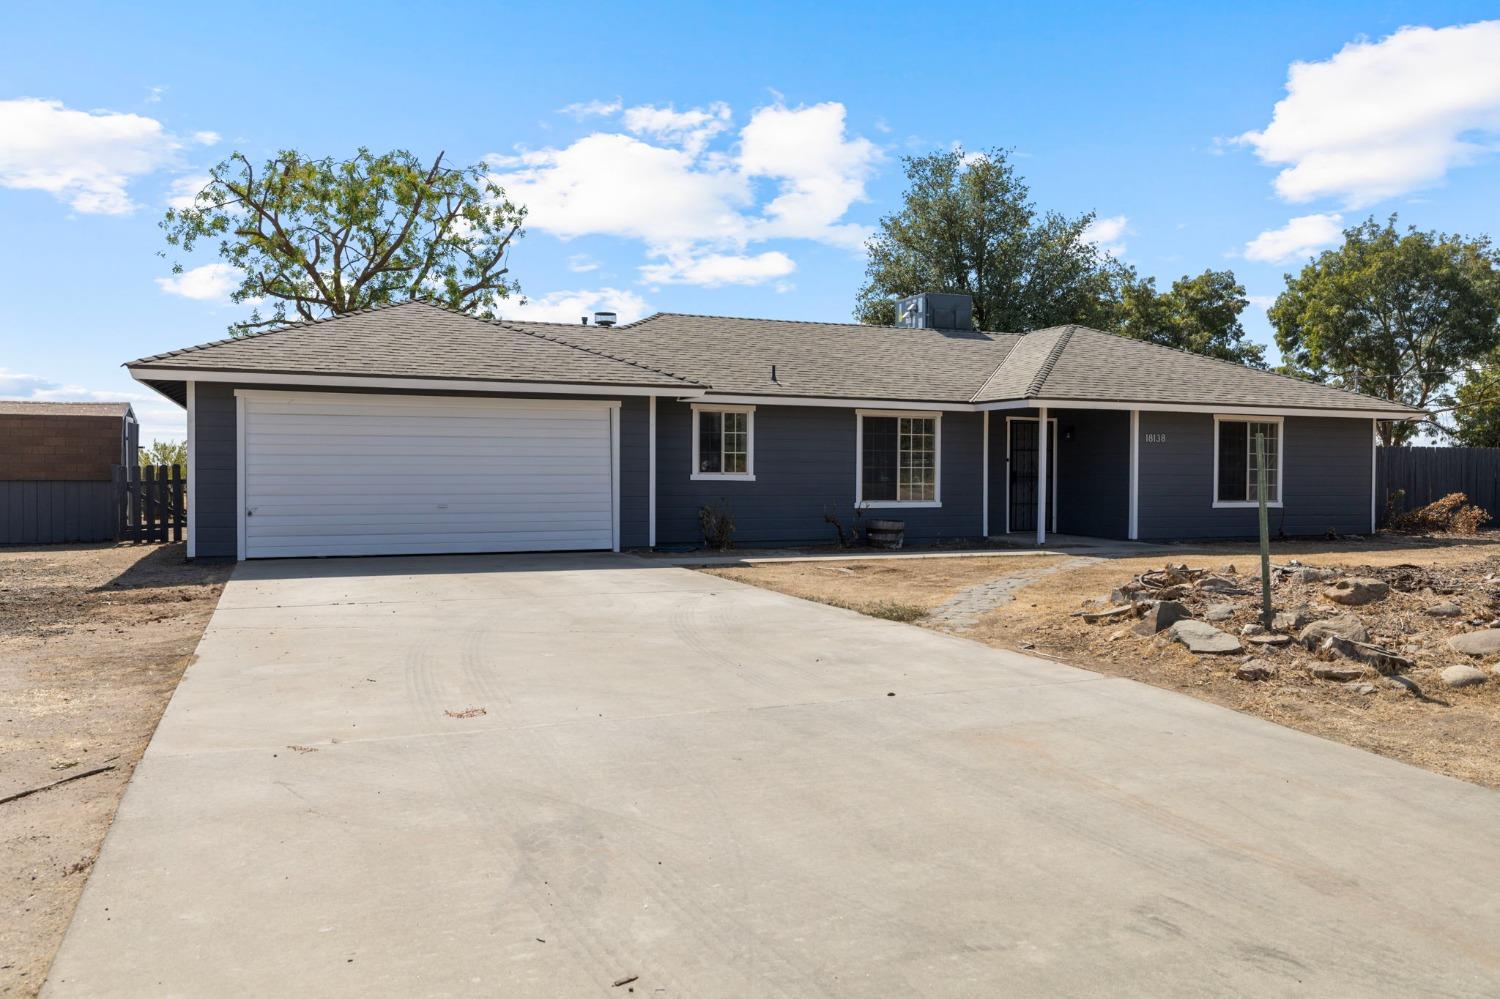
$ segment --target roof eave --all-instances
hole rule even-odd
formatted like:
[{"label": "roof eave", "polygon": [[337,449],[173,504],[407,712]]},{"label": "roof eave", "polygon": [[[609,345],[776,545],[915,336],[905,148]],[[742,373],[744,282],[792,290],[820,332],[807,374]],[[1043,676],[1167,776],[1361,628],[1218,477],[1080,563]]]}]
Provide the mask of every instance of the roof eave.
[{"label": "roof eave", "polygon": [[149,385],[154,381],[213,382],[252,385],[283,385],[301,388],[374,388],[495,393],[577,394],[590,395],[701,395],[705,386],[683,381],[641,382],[572,382],[561,380],[531,379],[432,378],[382,375],[360,375],[302,372],[187,368],[172,366],[126,365],[133,379]]}]

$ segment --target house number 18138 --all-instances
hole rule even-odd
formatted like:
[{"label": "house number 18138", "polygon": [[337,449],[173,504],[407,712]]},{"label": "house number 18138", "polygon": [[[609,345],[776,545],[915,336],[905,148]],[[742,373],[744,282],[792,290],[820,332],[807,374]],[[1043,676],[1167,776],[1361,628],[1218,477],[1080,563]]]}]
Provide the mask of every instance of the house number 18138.
[{"label": "house number 18138", "polygon": [[1163,433],[1147,433],[1144,438],[1145,442],[1149,444],[1159,444],[1167,442],[1167,434]]}]

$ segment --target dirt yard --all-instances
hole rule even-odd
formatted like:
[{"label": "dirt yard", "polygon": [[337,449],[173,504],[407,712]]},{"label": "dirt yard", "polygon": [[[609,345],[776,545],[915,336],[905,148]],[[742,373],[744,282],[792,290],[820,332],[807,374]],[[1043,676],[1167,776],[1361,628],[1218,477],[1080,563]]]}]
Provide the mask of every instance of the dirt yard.
[{"label": "dirt yard", "polygon": [[0,732],[0,799],[76,776],[54,788],[0,803],[0,910],[8,914],[0,923],[0,995],[31,996],[39,990],[127,782],[197,644],[233,563],[185,562],[182,544],[153,546],[103,546],[0,549],[0,716],[6,721]]},{"label": "dirt yard", "polygon": [[997,578],[1042,572],[1067,560],[1058,556],[1009,555],[891,559],[861,559],[766,563],[753,566],[704,569],[710,574],[775,589],[801,598],[816,601],[891,620],[916,621],[964,590]]},{"label": "dirt yard", "polygon": [[[1475,660],[1447,649],[1447,636],[1483,626],[1500,615],[1500,538],[1463,540],[1383,539],[1370,541],[1276,543],[1272,563],[1374,570],[1368,574],[1396,580],[1389,596],[1375,605],[1345,608],[1322,597],[1323,584],[1284,582],[1273,595],[1279,610],[1306,604],[1315,618],[1351,612],[1365,622],[1371,642],[1406,656],[1416,664],[1406,675],[1419,694],[1372,673],[1365,683],[1343,683],[1312,678],[1313,654],[1295,646],[1228,656],[1196,656],[1163,635],[1143,638],[1130,632],[1134,618],[1090,622],[1076,614],[1091,597],[1101,607],[1114,588],[1171,562],[1219,572],[1233,563],[1240,577],[1258,578],[1258,555],[1252,545],[1173,546],[1168,552],[1099,559],[1083,565],[1058,558],[967,627],[956,629],[930,613],[902,617],[920,625],[948,628],[973,639],[1176,690],[1462,779],[1500,789],[1500,674],[1479,685],[1450,690],[1439,680],[1442,668],[1463,662],[1489,672],[1496,657]],[[871,563],[770,563],[713,573],[855,610],[913,604],[928,611],[957,592],[1018,570],[1015,559],[936,559]],[[1254,594],[1224,598],[1237,609],[1215,626],[1232,634],[1258,619]],[[1272,680],[1253,682],[1235,678],[1236,668],[1251,658],[1262,658],[1276,670]],[[1438,619],[1425,612],[1440,601],[1458,603],[1461,615]],[[1457,592],[1448,592],[1444,580],[1461,582]]]}]

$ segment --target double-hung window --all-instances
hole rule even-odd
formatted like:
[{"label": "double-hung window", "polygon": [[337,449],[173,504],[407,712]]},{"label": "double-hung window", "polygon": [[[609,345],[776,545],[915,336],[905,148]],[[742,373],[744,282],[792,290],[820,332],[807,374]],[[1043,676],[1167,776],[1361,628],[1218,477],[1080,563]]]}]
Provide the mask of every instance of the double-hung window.
[{"label": "double-hung window", "polygon": [[705,404],[693,406],[693,479],[754,481],[753,447],[754,429],[754,406],[714,406]]},{"label": "double-hung window", "polygon": [[862,506],[940,506],[940,413],[892,413],[861,410],[858,414],[858,470],[856,503]]},{"label": "double-hung window", "polygon": [[1282,460],[1282,421],[1278,418],[1251,418],[1215,417],[1215,488],[1214,505],[1220,507],[1255,506],[1259,503],[1256,435],[1264,436],[1265,472],[1268,505],[1281,506]]}]

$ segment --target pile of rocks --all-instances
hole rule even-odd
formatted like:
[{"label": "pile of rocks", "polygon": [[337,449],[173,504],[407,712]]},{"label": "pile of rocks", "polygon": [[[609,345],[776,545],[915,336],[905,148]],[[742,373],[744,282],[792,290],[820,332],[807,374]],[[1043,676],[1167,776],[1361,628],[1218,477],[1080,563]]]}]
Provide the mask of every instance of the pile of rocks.
[{"label": "pile of rocks", "polygon": [[[1137,576],[1101,599],[1088,600],[1077,615],[1092,623],[1125,625],[1109,636],[1112,642],[1135,636],[1177,643],[1199,657],[1236,657],[1235,677],[1250,682],[1276,678],[1281,665],[1299,667],[1313,679],[1342,683],[1366,694],[1378,689],[1368,681],[1380,678],[1407,691],[1419,689],[1406,676],[1419,666],[1414,657],[1423,647],[1409,644],[1398,650],[1373,642],[1365,622],[1352,608],[1366,608],[1377,614],[1394,586],[1403,592],[1419,591],[1429,596],[1457,592],[1459,588],[1440,585],[1426,571],[1414,566],[1398,566],[1386,571],[1394,581],[1379,578],[1377,569],[1348,574],[1341,569],[1305,566],[1294,562],[1272,567],[1272,581],[1281,605],[1298,600],[1295,606],[1277,612],[1269,628],[1258,621],[1258,600],[1235,600],[1259,595],[1260,577],[1241,577],[1231,564],[1216,572],[1175,563]],[[1449,651],[1479,658],[1500,656],[1500,621],[1473,620],[1469,623],[1497,625],[1451,636],[1447,641]],[[1449,688],[1486,683],[1491,675],[1470,664],[1448,666],[1438,677]],[[1429,618],[1455,620],[1466,616],[1462,607],[1452,599],[1430,603],[1422,612]],[[1236,619],[1244,622],[1233,633],[1220,625],[1232,628]]]}]

